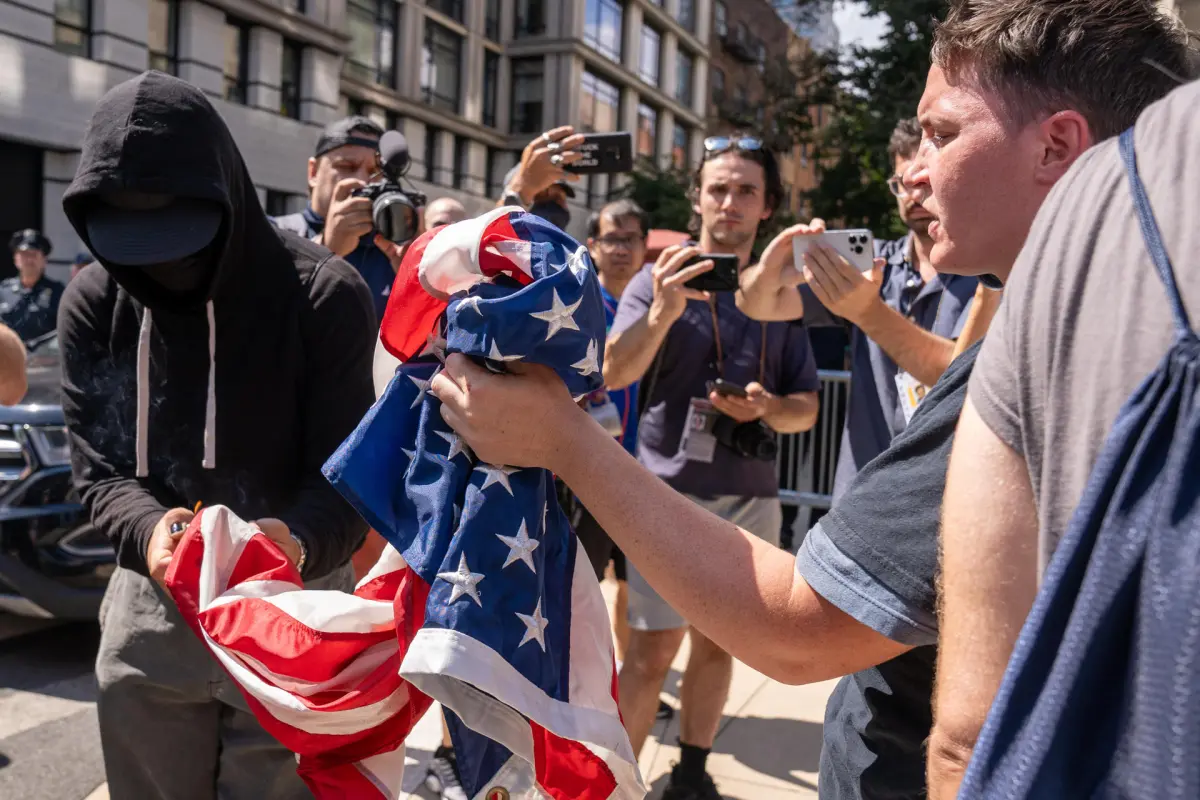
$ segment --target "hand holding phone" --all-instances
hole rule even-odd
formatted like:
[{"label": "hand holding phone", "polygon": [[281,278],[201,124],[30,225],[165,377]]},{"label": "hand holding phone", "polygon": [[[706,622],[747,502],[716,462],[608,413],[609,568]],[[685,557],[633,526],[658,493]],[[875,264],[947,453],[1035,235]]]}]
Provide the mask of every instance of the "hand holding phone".
[{"label": "hand holding phone", "polygon": [[707,382],[706,387],[709,392],[713,392],[723,396],[730,396],[744,398],[748,398],[748,393],[745,388],[724,380],[725,379],[715,379],[717,380]]},{"label": "hand holding phone", "polygon": [[565,164],[563,170],[576,174],[630,173],[633,168],[633,141],[631,132],[618,132],[616,133],[593,133],[583,134],[582,142],[572,148],[581,157],[572,163]]},{"label": "hand holding phone", "polygon": [[736,255],[726,254],[701,254],[691,257],[683,266],[685,267],[708,260],[713,261],[713,269],[689,280],[686,284],[687,288],[709,292],[733,292],[739,289],[739,260]]},{"label": "hand holding phone", "polygon": [[868,272],[873,268],[874,252],[873,234],[869,230],[861,229],[848,229],[844,230],[827,230],[819,235],[799,236],[793,240],[794,256],[798,270],[802,267],[804,262],[803,256],[814,246],[823,246],[835,251],[859,272]]}]

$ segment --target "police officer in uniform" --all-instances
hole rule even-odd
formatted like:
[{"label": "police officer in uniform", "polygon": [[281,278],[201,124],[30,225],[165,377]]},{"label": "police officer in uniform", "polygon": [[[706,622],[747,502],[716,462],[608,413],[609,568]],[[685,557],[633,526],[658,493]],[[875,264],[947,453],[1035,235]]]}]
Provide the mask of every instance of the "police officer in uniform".
[{"label": "police officer in uniform", "polygon": [[20,338],[27,343],[55,330],[59,303],[65,285],[45,277],[47,258],[52,248],[50,241],[38,230],[26,229],[15,233],[8,243],[18,275],[0,282],[0,321],[15,331]]}]

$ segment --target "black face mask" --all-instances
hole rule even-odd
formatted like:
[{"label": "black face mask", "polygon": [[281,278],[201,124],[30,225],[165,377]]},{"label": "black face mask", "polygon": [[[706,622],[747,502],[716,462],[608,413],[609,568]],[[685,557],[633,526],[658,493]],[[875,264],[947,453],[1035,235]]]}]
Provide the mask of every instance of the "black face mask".
[{"label": "black face mask", "polygon": [[182,258],[158,264],[142,266],[135,268],[142,271],[150,281],[171,294],[187,294],[205,288],[212,279],[215,269],[215,264],[210,247],[199,252]]},{"label": "black face mask", "polygon": [[569,211],[553,201],[544,201],[534,204],[529,210],[529,212],[544,219],[557,227],[561,230],[565,231],[570,222],[571,216]]}]

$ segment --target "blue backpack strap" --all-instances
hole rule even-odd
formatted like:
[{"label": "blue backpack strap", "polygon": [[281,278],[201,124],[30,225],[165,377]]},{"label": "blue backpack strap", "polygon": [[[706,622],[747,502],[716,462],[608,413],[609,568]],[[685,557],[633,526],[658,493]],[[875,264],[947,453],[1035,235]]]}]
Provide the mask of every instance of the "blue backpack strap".
[{"label": "blue backpack strap", "polygon": [[1138,172],[1133,127],[1121,133],[1119,147],[1126,169],[1135,208],[1138,216],[1146,247],[1166,290],[1179,335],[1191,335],[1192,328],[1176,282],[1175,275],[1143,183]]}]

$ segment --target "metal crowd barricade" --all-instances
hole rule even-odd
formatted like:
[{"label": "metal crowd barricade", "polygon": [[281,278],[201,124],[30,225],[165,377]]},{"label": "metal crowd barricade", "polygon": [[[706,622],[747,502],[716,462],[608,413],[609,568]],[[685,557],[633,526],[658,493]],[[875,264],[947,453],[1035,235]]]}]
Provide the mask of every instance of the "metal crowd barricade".
[{"label": "metal crowd barricade", "polygon": [[780,435],[777,462],[781,499],[784,504],[799,507],[801,511],[817,509],[829,510],[832,500],[832,492],[848,401],[851,375],[849,371],[823,371],[818,372],[820,380],[820,409],[816,423],[812,429],[800,434]]}]

